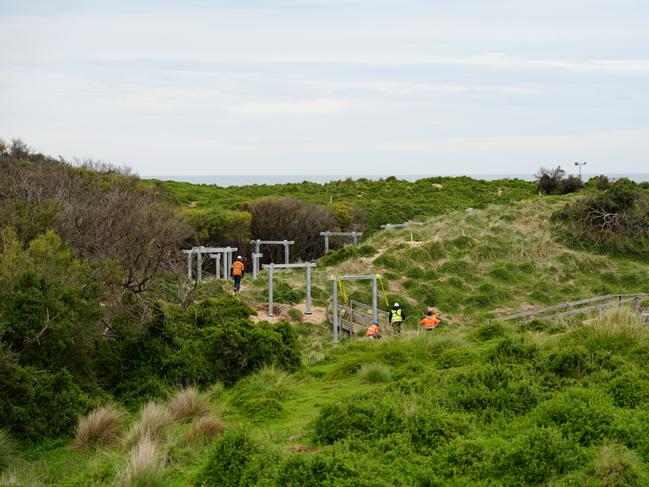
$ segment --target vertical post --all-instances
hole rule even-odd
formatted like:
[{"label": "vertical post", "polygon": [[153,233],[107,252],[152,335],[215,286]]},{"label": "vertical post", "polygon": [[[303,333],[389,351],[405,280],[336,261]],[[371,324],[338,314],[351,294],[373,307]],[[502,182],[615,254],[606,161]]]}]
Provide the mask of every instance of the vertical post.
[{"label": "vertical post", "polygon": [[635,307],[635,311],[636,313],[640,313],[641,312],[640,303],[640,296],[636,295],[634,298]]},{"label": "vertical post", "polygon": [[227,255],[226,259],[227,263],[227,269],[226,280],[229,280],[231,276],[230,275],[230,271],[232,267],[232,255],[233,251],[232,251],[231,247],[228,246],[226,249]]},{"label": "vertical post", "polygon": [[215,256],[215,279],[220,279],[221,258],[221,254],[217,253]]},{"label": "vertical post", "polygon": [[187,255],[187,270],[188,280],[192,280],[192,267],[193,261],[192,263],[193,255],[191,250],[190,250]]},{"label": "vertical post", "polygon": [[197,256],[197,279],[198,281],[202,281],[202,267],[203,261],[202,256],[203,258],[203,252],[204,248],[202,247],[198,249]]},{"label": "vertical post", "polygon": [[285,264],[288,264],[289,262],[289,245],[287,240],[284,240],[285,258]]},{"label": "vertical post", "polygon": [[337,276],[333,274],[333,299],[332,297],[333,305],[333,313],[332,311],[333,319],[333,342],[338,344],[338,287]]},{"label": "vertical post", "polygon": [[306,264],[306,307],[305,314],[312,314],[311,290],[311,265],[308,261]]},{"label": "vertical post", "polygon": [[252,257],[253,257],[252,267],[253,279],[256,279],[257,277],[257,253],[253,253]]},{"label": "vertical post", "polygon": [[273,273],[274,263],[270,263],[268,270],[268,287],[269,285],[268,292],[268,316],[271,317],[273,316]]},{"label": "vertical post", "polygon": [[222,279],[226,280],[228,279],[227,256],[227,252],[225,249],[222,254],[222,261],[223,275]]},{"label": "vertical post", "polygon": [[324,235],[325,241],[325,254],[329,253],[329,236],[330,232],[328,231],[326,231]]},{"label": "vertical post", "polygon": [[358,244],[358,239],[357,232],[353,232],[352,235],[353,241],[353,245],[355,248]]},{"label": "vertical post", "polygon": [[255,242],[255,253],[259,254],[260,252],[260,239],[257,239]]},{"label": "vertical post", "polygon": [[372,317],[373,321],[378,321],[377,300],[377,275],[375,274],[373,275],[372,276]]}]

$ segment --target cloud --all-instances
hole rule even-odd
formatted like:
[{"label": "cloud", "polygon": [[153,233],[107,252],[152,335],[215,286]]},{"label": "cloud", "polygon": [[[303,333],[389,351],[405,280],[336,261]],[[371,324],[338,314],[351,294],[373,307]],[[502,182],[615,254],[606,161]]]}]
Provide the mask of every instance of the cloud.
[{"label": "cloud", "polygon": [[247,102],[227,107],[226,110],[236,113],[247,114],[324,114],[340,112],[348,109],[352,107],[353,103],[347,100],[329,99],[317,99],[315,100],[275,101],[263,101]]}]

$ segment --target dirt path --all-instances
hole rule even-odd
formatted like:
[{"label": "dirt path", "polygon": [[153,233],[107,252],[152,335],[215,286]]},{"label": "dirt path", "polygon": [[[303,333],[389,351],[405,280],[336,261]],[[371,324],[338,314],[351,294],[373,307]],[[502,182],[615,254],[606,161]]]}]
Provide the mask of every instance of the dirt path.
[{"label": "dirt path", "polygon": [[268,304],[263,304],[257,307],[257,314],[252,316],[251,319],[255,322],[266,321],[270,323],[276,323],[281,320],[285,320],[292,321],[287,312],[292,308],[299,310],[303,315],[303,322],[306,323],[320,324],[326,321],[325,316],[325,309],[322,307],[312,307],[312,314],[308,315],[304,314],[306,307],[305,303],[300,303],[294,306],[283,304],[274,304],[273,308],[273,317],[269,317],[267,314],[268,310]]}]

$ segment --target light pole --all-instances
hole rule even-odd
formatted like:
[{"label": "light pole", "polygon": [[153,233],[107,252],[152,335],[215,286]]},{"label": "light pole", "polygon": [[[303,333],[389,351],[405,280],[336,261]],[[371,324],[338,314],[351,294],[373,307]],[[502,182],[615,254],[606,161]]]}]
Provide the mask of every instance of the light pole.
[{"label": "light pole", "polygon": [[582,176],[582,166],[586,165],[588,163],[586,162],[576,162],[574,163],[579,169],[579,177],[581,180]]}]

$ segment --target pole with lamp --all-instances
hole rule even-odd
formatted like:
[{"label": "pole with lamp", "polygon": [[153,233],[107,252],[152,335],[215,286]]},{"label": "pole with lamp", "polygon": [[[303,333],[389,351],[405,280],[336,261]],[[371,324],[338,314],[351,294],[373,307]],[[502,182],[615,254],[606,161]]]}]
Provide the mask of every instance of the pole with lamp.
[{"label": "pole with lamp", "polygon": [[586,162],[574,162],[575,166],[578,166],[579,170],[579,178],[582,179],[582,166],[586,165],[588,163]]}]

